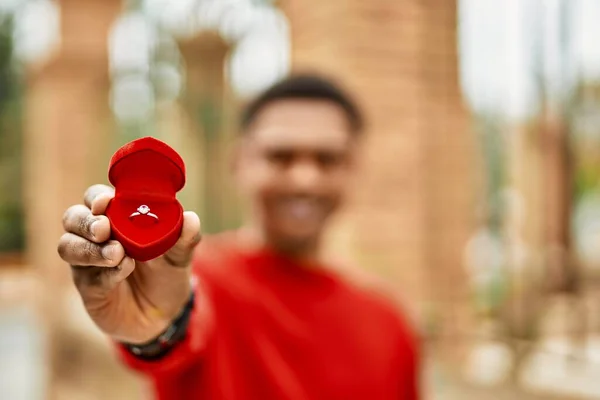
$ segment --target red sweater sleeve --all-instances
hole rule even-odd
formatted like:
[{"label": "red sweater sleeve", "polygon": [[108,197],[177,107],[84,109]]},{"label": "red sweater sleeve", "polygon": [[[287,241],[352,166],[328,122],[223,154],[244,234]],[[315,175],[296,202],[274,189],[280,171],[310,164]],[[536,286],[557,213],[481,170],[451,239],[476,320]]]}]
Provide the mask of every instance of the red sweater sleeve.
[{"label": "red sweater sleeve", "polygon": [[205,292],[201,289],[201,285],[197,285],[196,288],[195,304],[191,314],[187,332],[183,340],[175,345],[175,347],[166,355],[162,358],[157,360],[147,361],[137,357],[133,354],[122,344],[116,343],[117,354],[122,361],[129,367],[136,371],[151,377],[160,377],[166,375],[176,374],[184,370],[193,364],[200,361],[210,334],[212,330],[213,321],[211,308]]},{"label": "red sweater sleeve", "polygon": [[410,363],[407,369],[408,372],[406,378],[405,383],[406,391],[406,395],[403,400],[421,400],[420,389],[420,383],[421,378],[418,345],[415,343],[411,353],[413,358],[412,363]]},{"label": "red sweater sleeve", "polygon": [[421,338],[415,327],[408,323],[405,319],[401,319],[401,346],[400,356],[401,364],[405,366],[402,368],[401,385],[402,389],[401,391],[402,395],[401,400],[419,400],[422,398],[421,393],[421,359],[422,355],[421,344]]}]

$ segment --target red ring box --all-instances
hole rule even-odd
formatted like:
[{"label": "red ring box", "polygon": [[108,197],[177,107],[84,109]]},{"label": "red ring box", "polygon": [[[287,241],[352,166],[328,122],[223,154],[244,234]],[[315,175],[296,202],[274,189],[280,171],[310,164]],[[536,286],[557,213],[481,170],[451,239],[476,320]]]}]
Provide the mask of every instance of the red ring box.
[{"label": "red ring box", "polygon": [[183,209],[175,195],[185,186],[185,165],[179,154],[165,143],[152,137],[145,137],[133,141],[118,149],[111,159],[108,174],[109,181],[115,188],[115,195],[105,212],[111,223],[112,237],[123,245],[127,255],[138,261],[148,261],[165,253],[176,243],[180,235],[183,223]]}]

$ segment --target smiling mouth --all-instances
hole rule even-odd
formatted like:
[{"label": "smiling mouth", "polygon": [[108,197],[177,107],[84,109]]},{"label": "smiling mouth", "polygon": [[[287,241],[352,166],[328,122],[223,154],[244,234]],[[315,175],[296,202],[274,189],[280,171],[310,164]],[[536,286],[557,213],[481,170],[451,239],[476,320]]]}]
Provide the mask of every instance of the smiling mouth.
[{"label": "smiling mouth", "polygon": [[296,220],[312,220],[324,218],[325,212],[324,207],[319,201],[312,199],[294,199],[283,201],[280,206],[280,211]]}]

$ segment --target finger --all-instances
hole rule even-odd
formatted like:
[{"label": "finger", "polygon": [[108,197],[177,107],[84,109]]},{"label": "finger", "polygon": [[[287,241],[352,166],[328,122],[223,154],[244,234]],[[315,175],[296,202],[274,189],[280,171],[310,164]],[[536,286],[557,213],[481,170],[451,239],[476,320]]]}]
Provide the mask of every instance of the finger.
[{"label": "finger", "polygon": [[114,196],[114,192],[110,193],[101,193],[96,196],[93,200],[91,204],[91,208],[92,214],[96,215],[100,215],[104,214],[108,205]]},{"label": "finger", "polygon": [[74,234],[96,243],[102,243],[109,239],[110,235],[110,224],[106,216],[93,216],[90,209],[83,205],[76,205],[67,209],[63,216],[63,226],[66,232]]},{"label": "finger", "polygon": [[97,184],[89,187],[86,191],[84,195],[84,204],[90,209],[95,198],[102,194],[107,194],[114,195],[114,189],[106,185],[101,184]]},{"label": "finger", "polygon": [[124,257],[120,263],[116,266],[111,268],[93,267],[83,267],[73,266],[72,269],[73,278],[76,286],[85,300],[86,296],[92,293],[86,292],[90,289],[105,291],[111,291],[121,282],[127,278],[131,274],[135,268],[135,261],[129,257]]},{"label": "finger", "polygon": [[181,234],[179,239],[175,245],[166,253],[162,256],[169,266],[185,267],[188,266],[194,249],[201,239],[201,225],[200,220],[197,214],[193,212],[184,212],[183,216],[184,220]]},{"label": "finger", "polygon": [[123,247],[119,242],[112,240],[103,244],[97,244],[71,233],[65,233],[59,241],[58,252],[62,259],[71,265],[80,266],[114,267],[118,265],[126,255]]}]

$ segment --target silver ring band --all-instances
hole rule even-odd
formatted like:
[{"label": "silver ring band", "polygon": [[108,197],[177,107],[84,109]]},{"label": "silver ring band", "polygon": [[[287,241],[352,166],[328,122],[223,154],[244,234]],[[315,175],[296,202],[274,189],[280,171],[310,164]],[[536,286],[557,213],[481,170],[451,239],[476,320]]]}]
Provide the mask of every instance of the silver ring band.
[{"label": "silver ring band", "polygon": [[148,216],[154,218],[155,222],[159,222],[159,217],[155,214],[151,212],[150,213],[150,208],[146,205],[142,205],[138,207],[137,211],[132,213],[129,217],[131,219],[138,216]]}]

